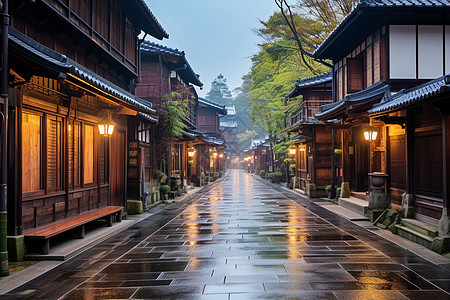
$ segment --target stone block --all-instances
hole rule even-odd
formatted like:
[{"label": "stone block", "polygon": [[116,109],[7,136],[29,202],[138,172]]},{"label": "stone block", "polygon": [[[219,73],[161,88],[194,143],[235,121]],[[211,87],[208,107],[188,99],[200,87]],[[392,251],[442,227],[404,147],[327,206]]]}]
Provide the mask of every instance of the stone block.
[{"label": "stone block", "polygon": [[133,215],[138,214],[142,214],[143,212],[143,206],[141,201],[139,200],[127,200],[127,210],[128,214]]},{"label": "stone block", "polygon": [[351,194],[349,184],[349,182],[342,182],[341,187],[341,192],[339,196],[341,198],[349,198]]},{"label": "stone block", "polygon": [[306,195],[309,197],[313,197],[312,194],[313,194],[312,192],[316,191],[316,185],[312,183],[310,183],[306,185]]},{"label": "stone block", "polygon": [[26,253],[25,241],[23,235],[20,235],[16,236],[7,236],[7,240],[8,260],[11,261],[18,262],[23,261]]}]

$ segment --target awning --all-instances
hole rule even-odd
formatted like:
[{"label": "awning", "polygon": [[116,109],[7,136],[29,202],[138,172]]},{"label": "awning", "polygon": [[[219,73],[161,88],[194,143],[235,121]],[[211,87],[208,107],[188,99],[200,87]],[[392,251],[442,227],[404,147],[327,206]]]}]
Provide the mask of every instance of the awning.
[{"label": "awning", "polygon": [[63,55],[44,46],[11,27],[10,26],[8,35],[11,49],[15,51],[38,66],[49,71],[57,74],[61,78],[66,77],[68,81],[81,85],[92,92],[105,97],[117,103],[145,113],[155,113],[150,102],[143,100],[119,87]]},{"label": "awning", "polygon": [[446,82],[450,83],[450,75],[446,75],[417,86],[407,90],[402,90],[389,97],[383,97],[382,101],[367,112],[371,115],[379,114],[401,109],[414,104],[421,101],[429,98],[446,92],[450,92],[450,85]]},{"label": "awning", "polygon": [[360,107],[369,105],[380,101],[384,97],[390,97],[390,92],[389,85],[383,82],[378,82],[364,90],[355,93],[349,94],[343,99],[340,101],[325,105],[321,106],[319,113],[315,114],[315,118],[321,121],[343,118],[347,117],[349,111],[356,111]]},{"label": "awning", "polygon": [[[319,85],[327,84],[332,82],[332,72],[330,71],[312,77],[302,78],[297,79],[295,86],[289,93],[286,97],[288,98],[292,98],[297,96],[300,95],[303,90]],[[330,86],[329,85],[330,92],[332,87]]]}]

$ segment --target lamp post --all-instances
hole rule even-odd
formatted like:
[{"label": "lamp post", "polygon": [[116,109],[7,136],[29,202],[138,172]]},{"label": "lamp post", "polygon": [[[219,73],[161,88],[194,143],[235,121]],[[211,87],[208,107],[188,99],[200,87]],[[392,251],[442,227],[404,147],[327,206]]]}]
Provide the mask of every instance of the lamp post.
[{"label": "lamp post", "polygon": [[[372,126],[369,126],[363,129],[363,131],[365,140],[369,142],[369,147],[368,151],[369,159],[369,174],[372,173],[372,169],[371,171],[372,165],[371,145],[371,142],[376,140],[378,135],[378,132],[376,128]],[[368,194],[370,191],[370,174],[368,177]]]},{"label": "lamp post", "polygon": [[[287,161],[286,166],[286,187],[289,188],[290,186],[290,175],[289,164]],[[296,148],[289,148],[289,154],[290,156],[294,156],[294,160],[295,162],[295,158],[297,150]]]}]

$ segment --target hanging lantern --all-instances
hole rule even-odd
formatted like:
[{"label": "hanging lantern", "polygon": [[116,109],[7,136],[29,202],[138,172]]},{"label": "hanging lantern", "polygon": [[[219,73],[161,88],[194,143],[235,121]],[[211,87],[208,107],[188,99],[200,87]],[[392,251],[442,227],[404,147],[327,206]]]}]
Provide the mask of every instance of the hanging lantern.
[{"label": "hanging lantern", "polygon": [[196,150],[192,147],[188,149],[188,156],[190,157],[194,157]]},{"label": "hanging lantern", "polygon": [[109,115],[108,118],[103,120],[103,121],[98,124],[98,127],[100,135],[107,136],[108,136],[112,135],[114,130],[115,124],[111,119]]},{"label": "hanging lantern", "polygon": [[371,142],[377,139],[377,136],[378,132],[376,128],[372,126],[370,126],[363,129],[363,131],[365,140]]},{"label": "hanging lantern", "polygon": [[224,156],[224,154],[222,153],[218,155],[220,156],[218,157],[223,158]]},{"label": "hanging lantern", "polygon": [[296,149],[294,148],[289,148],[289,154],[291,155],[295,155],[296,153]]}]

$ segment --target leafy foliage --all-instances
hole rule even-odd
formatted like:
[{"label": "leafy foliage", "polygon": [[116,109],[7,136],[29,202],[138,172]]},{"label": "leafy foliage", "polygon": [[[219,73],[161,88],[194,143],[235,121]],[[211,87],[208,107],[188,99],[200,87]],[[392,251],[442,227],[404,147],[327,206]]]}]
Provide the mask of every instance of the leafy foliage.
[{"label": "leafy foliage", "polygon": [[239,149],[242,150],[251,146],[251,141],[258,135],[255,131],[249,130],[245,130],[245,132],[238,134],[237,137],[239,145]]},{"label": "leafy foliage", "polygon": [[165,100],[162,105],[163,110],[167,113],[163,120],[163,124],[166,135],[171,138],[181,136],[186,126],[183,121],[188,115],[187,109],[188,99],[184,97],[183,93],[174,92],[171,94],[171,98]]},{"label": "leafy foliage", "polygon": [[[267,29],[260,34],[268,34],[276,38],[295,42],[302,63],[313,72],[317,63],[313,58],[311,54],[320,44],[324,39],[345,16],[350,13],[353,7],[359,0],[297,0],[295,5],[290,5],[287,0],[273,0],[279,9],[279,13],[273,22],[268,22],[264,24]],[[318,62],[325,65],[330,66],[327,62],[318,60]]]}]

